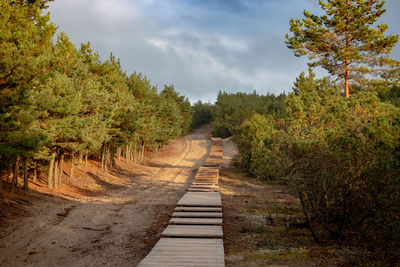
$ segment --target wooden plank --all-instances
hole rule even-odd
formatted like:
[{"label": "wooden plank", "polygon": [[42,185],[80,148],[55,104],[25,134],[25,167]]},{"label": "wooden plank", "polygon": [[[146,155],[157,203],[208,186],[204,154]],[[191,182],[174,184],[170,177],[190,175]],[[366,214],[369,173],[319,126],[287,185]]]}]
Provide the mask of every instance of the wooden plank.
[{"label": "wooden plank", "polygon": [[177,207],[173,210],[179,212],[183,211],[198,212],[222,212],[222,208],[210,207]]},{"label": "wooden plank", "polygon": [[222,159],[223,157],[223,153],[221,152],[211,152],[209,155],[208,159]]},{"label": "wooden plank", "polygon": [[208,266],[219,267],[224,267],[224,252],[222,239],[183,238],[161,238],[148,255],[139,263],[138,267],[155,267],[166,266],[164,267],[174,266],[178,267],[183,266],[200,266],[204,267]]},{"label": "wooden plank", "polygon": [[210,189],[204,188],[205,189],[199,188],[190,188],[189,187],[188,192],[220,192],[219,189],[209,188]]},{"label": "wooden plank", "polygon": [[214,187],[206,187],[202,188],[196,187],[191,187],[187,190],[190,192],[219,192],[219,189]]},{"label": "wooden plank", "polygon": [[210,180],[218,180],[218,177],[216,176],[210,176],[206,175],[208,176],[197,176],[193,179],[195,180],[199,180],[203,179]]},{"label": "wooden plank", "polygon": [[218,189],[218,186],[210,185],[211,186],[197,185],[193,184],[189,186],[191,187],[189,188],[211,188]]},{"label": "wooden plank", "polygon": [[214,179],[219,177],[218,174],[208,173],[204,173],[206,174],[201,174],[195,175],[195,178],[214,178]]},{"label": "wooden plank", "polygon": [[196,178],[192,181],[194,182],[195,180],[196,182],[203,181],[208,181],[217,182],[218,180],[217,178],[213,178],[199,177],[201,178]]},{"label": "wooden plank", "polygon": [[195,179],[198,178],[211,178],[215,179],[219,178],[218,174],[209,174],[205,173],[207,174],[199,174],[195,175]]},{"label": "wooden plank", "polygon": [[199,167],[198,171],[213,172],[219,172],[219,169],[218,168],[210,167]]},{"label": "wooden plank", "polygon": [[198,178],[194,178],[193,181],[193,182],[208,181],[214,182],[218,182],[219,179],[217,178],[213,178],[202,177]]},{"label": "wooden plank", "polygon": [[218,182],[213,183],[205,182],[193,182],[192,185],[201,186],[217,186],[218,188]]},{"label": "wooden plank", "polygon": [[200,206],[217,207],[221,207],[222,203],[221,202],[221,196],[219,192],[188,192],[178,201],[177,206]]},{"label": "wooden plank", "polygon": [[199,179],[213,179],[218,180],[219,178],[219,176],[213,175],[198,175],[194,177],[194,180]]},{"label": "wooden plank", "polygon": [[214,183],[214,184],[218,182],[218,180],[216,179],[196,179],[192,182],[199,183]]},{"label": "wooden plank", "polygon": [[201,167],[199,168],[197,173],[219,173],[220,171],[220,169],[215,167]]},{"label": "wooden plank", "polygon": [[171,218],[169,222],[169,224],[173,224],[192,225],[222,225],[222,218]]},{"label": "wooden plank", "polygon": [[196,175],[195,175],[194,179],[204,178],[213,179],[218,179],[219,177],[219,175],[217,174],[198,174]]},{"label": "wooden plank", "polygon": [[219,192],[219,189],[215,189],[209,188],[210,189],[204,188],[190,188],[189,187],[188,192]]},{"label": "wooden plank", "polygon": [[218,177],[218,174],[220,173],[214,172],[202,172],[198,173],[194,176],[197,177]]},{"label": "wooden plank", "polygon": [[207,162],[202,165],[204,166],[210,166],[221,167],[222,163],[215,163]]},{"label": "wooden plank", "polygon": [[216,238],[223,238],[223,235],[222,226],[199,225],[168,225],[166,229],[161,233],[161,237],[191,237]]},{"label": "wooden plank", "polygon": [[172,217],[180,217],[193,218],[197,217],[210,218],[221,218],[222,216],[222,212],[189,212],[186,211],[182,212],[174,212],[172,215]]},{"label": "wooden plank", "polygon": [[200,182],[194,181],[193,180],[192,185],[211,185],[218,186],[218,182],[219,181],[210,183]]}]

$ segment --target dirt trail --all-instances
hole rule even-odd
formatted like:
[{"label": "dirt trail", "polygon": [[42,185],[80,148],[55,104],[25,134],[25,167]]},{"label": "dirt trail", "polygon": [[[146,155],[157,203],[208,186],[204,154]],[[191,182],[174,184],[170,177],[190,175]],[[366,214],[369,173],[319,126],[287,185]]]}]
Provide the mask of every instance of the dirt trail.
[{"label": "dirt trail", "polygon": [[55,198],[50,201],[42,201],[33,205],[31,215],[27,217],[8,222],[9,226],[2,234],[0,241],[0,266],[135,266],[149,251],[156,242],[176,203],[184,193],[193,177],[194,172],[205,160],[210,148],[209,136],[210,126],[206,126],[179,140],[175,145],[180,146],[182,153],[170,155],[161,154],[153,157],[148,160],[147,166],[142,166],[141,175],[137,175],[138,165],[134,166],[119,164],[118,172],[124,176],[130,177],[130,183],[123,187],[95,197],[88,196],[79,198],[69,199]]}]

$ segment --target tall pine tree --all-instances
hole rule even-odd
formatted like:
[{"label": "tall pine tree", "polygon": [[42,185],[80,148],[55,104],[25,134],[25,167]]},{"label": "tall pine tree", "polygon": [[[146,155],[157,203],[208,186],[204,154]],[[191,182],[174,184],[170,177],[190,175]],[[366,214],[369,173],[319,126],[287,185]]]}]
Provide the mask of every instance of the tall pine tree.
[{"label": "tall pine tree", "polygon": [[296,56],[308,55],[310,59],[315,59],[311,66],[321,66],[342,83],[347,98],[350,94],[350,87],[360,87],[367,88],[371,83],[372,79],[398,71],[399,63],[387,57],[398,40],[398,36],[392,35],[384,36],[389,25],[383,24],[376,25],[377,19],[386,11],[383,7],[386,1],[380,0],[328,0],[327,2],[320,0],[319,4],[327,15],[317,16],[304,11],[305,19],[290,19],[290,30],[294,36],[285,35],[288,48],[293,49]]},{"label": "tall pine tree", "polygon": [[20,156],[30,156],[32,151],[37,151],[43,143],[44,139],[39,126],[36,122],[37,110],[33,110],[31,92],[37,85],[38,77],[45,75],[49,72],[48,63],[48,53],[52,46],[52,38],[57,28],[50,21],[49,14],[43,14],[47,1],[9,1],[0,1],[0,124],[0,169],[6,168],[13,162],[18,162]]}]

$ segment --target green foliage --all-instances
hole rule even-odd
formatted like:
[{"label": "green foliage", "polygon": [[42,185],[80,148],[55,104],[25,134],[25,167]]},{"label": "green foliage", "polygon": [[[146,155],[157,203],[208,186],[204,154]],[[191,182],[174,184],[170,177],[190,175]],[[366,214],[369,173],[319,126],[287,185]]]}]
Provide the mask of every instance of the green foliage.
[{"label": "green foliage", "polygon": [[279,160],[273,152],[275,144],[274,136],[279,135],[278,131],[274,128],[274,120],[273,116],[269,115],[266,116],[258,114],[254,114],[252,118],[245,120],[238,131],[236,139],[240,152],[239,162],[242,167],[246,169],[256,178],[269,180],[274,179],[280,169],[276,168],[279,164],[275,161]]},{"label": "green foliage", "polygon": [[281,116],[284,111],[284,103],[285,95],[283,94],[277,96],[269,94],[265,96],[259,95],[255,92],[251,94],[239,93],[233,94],[229,94],[225,92],[219,92],[215,109],[215,120],[213,132],[214,136],[218,136],[224,138],[236,133],[241,125],[246,119],[250,119],[255,113],[262,114],[272,114],[276,116]]},{"label": "green foliage", "polygon": [[295,84],[295,90],[286,99],[287,115],[280,119],[257,114],[242,124],[236,139],[240,149],[240,163],[256,178],[287,181],[298,193],[302,202],[304,214],[316,239],[349,237],[367,242],[371,249],[382,249],[392,255],[398,255],[400,226],[397,217],[400,211],[400,109],[390,104],[381,102],[375,94],[368,92],[361,92],[349,99],[343,98],[336,86],[329,86],[326,80],[315,80],[312,71],[309,76],[300,75]]},{"label": "green foliage", "polygon": [[[166,87],[160,94],[147,78],[135,72],[128,77],[122,69],[119,60],[112,55],[105,61],[101,61],[98,54],[93,52],[89,43],[81,45],[80,50],[76,49],[65,33],[59,34],[54,42],[56,28],[50,21],[49,14],[43,15],[49,1],[1,1],[0,6],[0,112],[0,171],[7,168],[22,156],[44,163],[58,161],[66,154],[72,157],[76,153],[82,155],[101,155],[103,167],[111,161],[116,150],[125,148],[125,156],[131,160],[140,150],[143,163],[145,147],[159,148],[173,138],[188,134],[192,120],[192,108],[187,98],[178,94],[172,85]],[[53,174],[60,173],[57,169]]]},{"label": "green foliage", "polygon": [[392,85],[388,87],[387,90],[381,90],[378,95],[379,97],[382,101],[390,103],[396,106],[396,107],[400,107],[400,85]]},{"label": "green foliage", "polygon": [[14,158],[22,154],[27,155],[38,150],[44,142],[44,136],[41,134],[40,127],[35,120],[37,113],[32,107],[31,103],[32,99],[29,96],[29,91],[35,87],[35,80],[39,78],[42,74],[48,72],[48,58],[47,54],[52,45],[52,37],[57,27],[50,23],[48,15],[42,15],[44,1],[32,3],[23,3],[12,1],[0,1],[0,48],[0,169],[6,168]]},{"label": "green foliage", "polygon": [[[337,238],[344,234],[348,234],[355,230],[360,231],[367,229],[374,234],[367,237],[377,236],[373,243],[391,250],[395,249],[399,244],[391,232],[399,233],[400,229],[395,223],[395,218],[400,210],[400,186],[398,178],[400,174],[400,159],[399,155],[400,141],[400,110],[391,105],[380,102],[376,96],[370,93],[360,93],[350,100],[344,99],[335,88],[327,88],[323,91],[310,88],[297,96],[291,94],[288,98],[288,106],[291,116],[287,120],[286,131],[288,135],[285,142],[286,151],[282,151],[290,160],[290,165],[280,166],[286,169],[287,176],[297,188],[303,204],[303,209],[318,237],[326,237],[325,233],[332,238]],[[381,222],[380,227],[376,227],[377,220]],[[323,231],[316,226],[323,225]]]},{"label": "green foliage", "polygon": [[176,113],[179,114],[180,118],[179,117],[179,122],[176,128],[180,129],[180,132],[176,134],[178,135],[176,136],[181,136],[185,135],[190,132],[190,127],[192,120],[192,109],[191,105],[189,101],[186,97],[182,96],[179,95],[175,90],[173,85],[169,85],[171,86],[165,86],[163,92],[162,90],[161,95],[165,97],[167,101],[171,102],[171,106],[176,105],[178,109]]},{"label": "green foliage", "polygon": [[202,125],[210,122],[214,120],[215,106],[208,103],[202,103],[200,100],[193,105],[192,110],[193,108],[193,113],[191,125],[191,129],[193,129],[197,128]]},{"label": "green foliage", "polygon": [[397,78],[393,71],[398,70],[399,62],[389,58],[388,54],[398,41],[398,36],[392,35],[385,36],[385,32],[389,26],[385,24],[376,24],[377,19],[385,12],[384,5],[385,1],[379,0],[328,0],[327,2],[320,0],[319,3],[326,15],[317,16],[304,11],[305,19],[290,19],[290,30],[294,36],[285,35],[288,48],[293,49],[296,56],[308,55],[313,61],[311,66],[321,66],[342,83],[346,90],[346,96],[348,96],[348,87],[352,85],[352,91],[363,90],[373,90],[374,88],[372,80],[380,77],[389,78]]}]

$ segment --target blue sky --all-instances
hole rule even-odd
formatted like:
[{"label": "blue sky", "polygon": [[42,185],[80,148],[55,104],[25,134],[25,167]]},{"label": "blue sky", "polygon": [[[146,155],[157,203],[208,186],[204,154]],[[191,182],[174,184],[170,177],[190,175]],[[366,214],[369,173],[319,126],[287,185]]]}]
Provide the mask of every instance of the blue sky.
[{"label": "blue sky", "polygon": [[[144,73],[161,90],[164,84],[174,84],[177,91],[186,96],[193,102],[198,100],[214,102],[219,90],[234,92],[242,91],[246,92],[273,93],[277,94],[290,91],[295,78],[303,71],[307,69],[307,57],[296,58],[284,43],[290,18],[301,18],[304,9],[316,14],[321,12],[317,0],[149,0],[56,0],[49,5],[52,21],[59,26],[59,31],[65,31],[78,48],[82,42],[90,41],[93,49],[99,52],[103,59],[108,57],[111,52],[120,59],[123,69],[129,74],[135,71]],[[379,21],[389,24],[389,33],[400,34],[400,0],[388,0],[386,6],[388,10]],[[399,44],[393,51],[393,57],[400,60]]]}]

